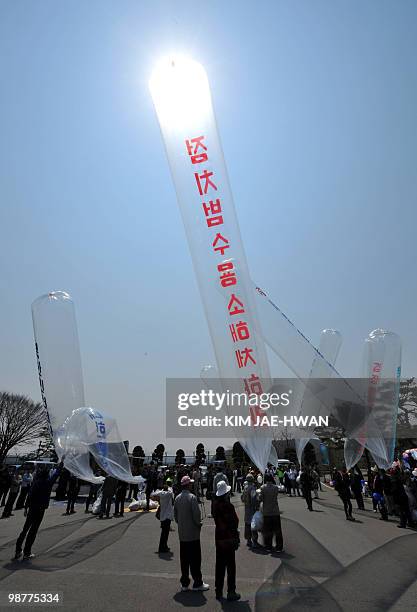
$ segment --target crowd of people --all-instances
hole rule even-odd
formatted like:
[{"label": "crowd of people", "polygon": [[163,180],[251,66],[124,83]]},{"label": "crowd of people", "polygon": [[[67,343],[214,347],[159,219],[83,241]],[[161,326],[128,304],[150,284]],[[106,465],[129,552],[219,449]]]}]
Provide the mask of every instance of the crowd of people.
[{"label": "crowd of people", "polygon": [[417,523],[417,468],[408,469],[398,461],[394,461],[391,467],[387,470],[381,469],[376,466],[372,467],[367,481],[366,482],[361,471],[357,465],[350,471],[343,469],[339,471],[335,469],[332,472],[332,484],[343,502],[346,518],[353,521],[351,498],[355,498],[358,510],[365,510],[364,495],[372,496],[373,513],[380,513],[381,520],[388,521],[390,516],[397,516],[400,520],[398,528],[414,527]]},{"label": "crowd of people", "polygon": [[[223,598],[224,581],[227,573],[227,599],[232,602],[241,598],[236,589],[236,570],[235,553],[240,544],[239,520],[231,497],[237,494],[244,505],[244,538],[249,549],[263,548],[265,553],[282,553],[284,549],[278,495],[303,498],[309,511],[313,511],[313,499],[317,499],[322,488],[318,465],[299,467],[294,464],[276,468],[269,464],[264,474],[251,465],[242,465],[231,468],[225,464],[204,466],[204,472],[198,464],[162,467],[152,462],[139,468],[135,473],[142,476],[142,484],[129,484],[97,470],[96,475],[105,476],[102,485],[90,484],[85,502],[85,513],[96,505],[98,519],[111,518],[111,508],[114,503],[114,517],[124,517],[126,502],[142,495],[146,501],[144,510],[149,511],[151,501],[158,504],[157,515],[161,528],[158,550],[160,554],[171,553],[168,543],[172,520],[177,523],[180,546],[181,591],[192,589],[196,591],[208,590],[209,586],[202,578],[200,535],[202,521],[206,514],[204,500],[210,501],[210,514],[215,523],[216,564],[215,577],[216,598]],[[0,502],[4,508],[1,518],[13,517],[13,510],[23,509],[26,519],[22,530],[16,541],[15,560],[33,558],[32,547],[50,500],[53,485],[60,476],[57,492],[64,489],[66,504],[65,515],[74,514],[80,490],[81,481],[67,471],[61,462],[57,467],[39,466],[33,475],[27,468],[10,473],[6,466],[0,466]],[[417,468],[409,470],[397,460],[389,470],[372,468],[366,482],[358,466],[349,471],[332,469],[330,483],[341,498],[347,520],[353,521],[351,500],[355,498],[358,510],[365,510],[364,496],[371,496],[373,511],[381,514],[381,520],[398,515],[400,529],[417,525]]]}]

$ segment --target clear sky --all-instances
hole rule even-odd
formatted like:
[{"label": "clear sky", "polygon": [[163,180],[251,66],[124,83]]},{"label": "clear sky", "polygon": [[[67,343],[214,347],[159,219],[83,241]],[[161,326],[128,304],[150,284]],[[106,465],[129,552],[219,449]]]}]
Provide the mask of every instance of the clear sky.
[{"label": "clear sky", "polygon": [[[403,340],[403,374],[417,375],[417,285],[416,281],[417,141],[417,3],[413,1],[216,1],[71,0],[0,1],[0,219],[1,241],[0,280],[0,388],[40,399],[34,350],[30,303],[39,295],[58,288],[70,292],[76,302],[87,402],[118,417],[121,434],[148,450],[163,439],[165,377],[197,377],[203,364],[213,363],[213,354],[163,146],[147,82],[156,60],[174,50],[191,55],[205,66],[209,77],[216,113],[252,277],[317,345],[322,327],[338,328],[345,337],[337,368],[347,377],[360,375],[363,339],[378,326],[397,332]],[[273,374],[284,372],[273,360]],[[168,441],[167,448],[175,450],[179,443]]]}]

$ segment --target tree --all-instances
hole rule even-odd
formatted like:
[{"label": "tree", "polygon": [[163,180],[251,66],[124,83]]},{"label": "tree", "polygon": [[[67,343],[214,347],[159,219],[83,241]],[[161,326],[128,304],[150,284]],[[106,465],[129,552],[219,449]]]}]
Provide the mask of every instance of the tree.
[{"label": "tree", "polygon": [[[297,454],[295,448],[292,446],[287,445],[284,449],[284,458],[289,460],[292,463],[296,464],[297,462]],[[306,454],[308,443],[304,452],[305,454],[304,453],[305,460],[304,458],[305,463],[308,463],[307,458],[307,454]]]},{"label": "tree", "polygon": [[202,443],[198,443],[196,447],[195,455],[196,463],[199,465],[204,462],[205,458],[206,458],[204,445]]},{"label": "tree", "polygon": [[138,445],[133,448],[132,455],[132,464],[135,468],[136,469],[143,465],[143,459],[145,456],[144,450],[143,450],[142,446]]},{"label": "tree", "polygon": [[25,461],[34,460],[38,460],[46,458],[57,463],[58,457],[55,451],[55,447],[49,424],[44,427],[39,439],[38,447],[34,450],[25,455]]},{"label": "tree", "polygon": [[157,446],[152,454],[152,459],[162,463],[164,455],[165,449],[164,445],[161,443],[157,445]]},{"label": "tree", "polygon": [[0,461],[3,461],[10,450],[16,446],[26,444],[31,444],[44,434],[45,428],[49,428],[48,417],[43,404],[34,402],[29,398],[21,395],[13,394],[6,392],[0,392]]},{"label": "tree", "polygon": [[184,464],[185,454],[184,450],[183,449],[179,449],[176,451],[175,462],[176,465],[180,464]]},{"label": "tree", "polygon": [[225,451],[224,447],[220,446],[219,445],[216,449],[216,457],[215,457],[217,461],[226,461]]},{"label": "tree", "polygon": [[417,384],[414,377],[400,382],[399,406],[397,422],[399,426],[414,427],[417,423]]},{"label": "tree", "polygon": [[234,443],[232,450],[232,454],[233,460],[235,464],[250,464],[251,462],[250,458],[245,451],[239,441],[238,441]]},{"label": "tree", "polygon": [[145,454],[143,449],[142,446],[135,446],[132,452],[132,456],[135,457],[145,457]]}]

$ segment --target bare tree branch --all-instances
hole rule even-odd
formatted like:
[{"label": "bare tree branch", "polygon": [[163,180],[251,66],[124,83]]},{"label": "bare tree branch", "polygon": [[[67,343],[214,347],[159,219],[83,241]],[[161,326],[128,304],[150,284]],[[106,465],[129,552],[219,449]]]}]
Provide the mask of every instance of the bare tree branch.
[{"label": "bare tree branch", "polygon": [[44,434],[45,428],[48,426],[47,415],[42,404],[33,402],[31,399],[21,395],[13,394],[6,392],[0,392],[0,461],[3,461],[10,450],[16,446],[26,444],[32,443]]}]

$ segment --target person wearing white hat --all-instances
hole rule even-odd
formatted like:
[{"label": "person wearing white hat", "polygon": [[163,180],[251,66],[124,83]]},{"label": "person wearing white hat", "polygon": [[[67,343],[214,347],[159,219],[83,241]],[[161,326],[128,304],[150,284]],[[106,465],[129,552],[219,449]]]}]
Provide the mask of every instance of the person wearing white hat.
[{"label": "person wearing white hat", "polygon": [[174,505],[174,518],[178,525],[178,534],[180,542],[181,584],[181,591],[189,591],[190,577],[190,572],[193,579],[192,591],[205,591],[209,589],[209,585],[203,582],[201,570],[201,554],[200,535],[202,523],[200,510],[197,498],[192,494],[190,489],[194,482],[188,475],[184,475],[181,480],[182,492],[175,498]]},{"label": "person wearing white hat", "polygon": [[222,600],[225,574],[227,569],[227,601],[236,601],[240,599],[240,594],[236,592],[236,571],[235,552],[239,545],[239,533],[238,528],[239,520],[234,507],[230,500],[230,496],[231,486],[223,480],[217,483],[216,497],[213,501],[213,516],[216,526],[215,533],[216,555],[215,581],[216,599]]}]

